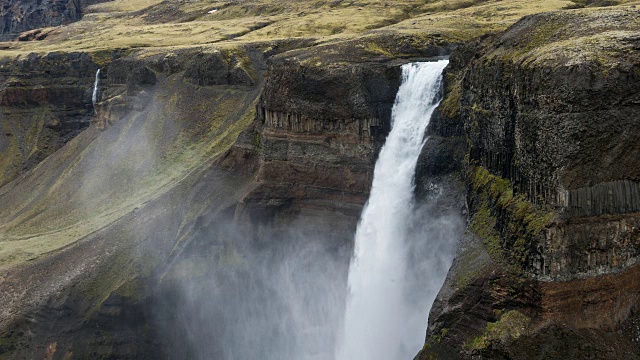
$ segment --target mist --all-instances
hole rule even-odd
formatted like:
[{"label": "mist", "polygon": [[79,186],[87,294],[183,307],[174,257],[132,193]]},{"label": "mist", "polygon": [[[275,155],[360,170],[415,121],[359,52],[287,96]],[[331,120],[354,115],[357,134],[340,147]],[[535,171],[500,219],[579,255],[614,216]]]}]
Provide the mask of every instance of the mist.
[{"label": "mist", "polygon": [[[336,336],[335,329],[339,327],[344,310],[348,264],[351,250],[349,244],[311,235],[304,224],[291,224],[287,230],[281,233],[255,237],[237,224],[230,222],[211,226],[200,234],[196,242],[213,244],[212,256],[204,255],[207,268],[204,274],[187,280],[181,279],[177,290],[171,290],[159,297],[156,316],[172,357],[198,359],[331,359]],[[203,252],[196,246],[186,250],[185,257],[202,256]],[[260,232],[270,233],[264,229]]]},{"label": "mist", "polygon": [[[358,345],[378,353],[373,358],[412,359],[420,349],[425,337],[429,311],[452,263],[458,239],[465,227],[462,216],[444,200],[446,194],[435,192],[427,199],[417,203],[413,195],[415,163],[420,152],[425,125],[420,126],[411,137],[418,142],[406,168],[406,183],[402,190],[400,206],[411,205],[393,213],[383,202],[372,220],[384,226],[390,221],[396,225],[387,235],[394,245],[393,259],[383,271],[395,276],[392,287],[359,294],[359,301],[369,307],[363,322],[348,327],[350,298],[354,296],[350,268],[354,254],[355,223],[346,229],[339,229],[331,223],[339,214],[292,216],[283,221],[265,221],[236,214],[237,210],[230,210],[224,215],[213,216],[209,222],[200,224],[189,244],[171,266],[171,270],[163,278],[153,310],[156,332],[170,358],[235,360],[239,359],[322,360],[361,358],[343,350],[349,346],[347,332],[360,329]],[[380,275],[380,257],[374,257],[369,270],[359,275],[372,278],[365,281],[375,283]],[[428,116],[438,103],[433,98],[422,105],[429,107]],[[430,91],[432,97],[438,96],[440,83],[438,79]],[[377,338],[367,334],[394,334],[387,337]],[[366,215],[366,210],[357,228],[362,228]],[[390,256],[389,251],[383,249],[381,256]],[[445,64],[438,64],[436,70],[441,71]]]}]

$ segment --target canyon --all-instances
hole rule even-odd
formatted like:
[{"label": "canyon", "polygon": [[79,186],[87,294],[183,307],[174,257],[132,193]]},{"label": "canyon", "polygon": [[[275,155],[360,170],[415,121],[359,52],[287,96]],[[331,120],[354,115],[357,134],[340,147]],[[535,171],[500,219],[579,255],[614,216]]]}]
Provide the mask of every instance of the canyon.
[{"label": "canyon", "polygon": [[[448,58],[439,104],[430,120],[416,168],[414,193],[420,208],[413,215],[437,219],[459,219],[449,227],[433,222],[457,239],[457,253],[429,313],[423,320],[426,342],[415,359],[585,359],[638,358],[640,280],[637,262],[640,238],[640,174],[637,124],[640,114],[640,12],[631,1],[608,5],[564,1],[530,4],[524,1],[431,3],[409,1],[318,2],[316,10],[300,0],[281,7],[269,1],[180,1],[45,2],[14,1],[2,6],[2,39],[18,37],[21,32],[65,24],[40,40],[0,42],[0,358],[225,359],[242,358],[331,359],[347,296],[349,263],[360,217],[371,191],[376,160],[392,127],[392,113],[405,64]],[[416,246],[411,264],[419,264],[430,250]],[[416,281],[427,282],[432,274],[415,265]],[[333,19],[354,19],[345,28],[329,21]],[[425,242],[438,229],[421,234]]]}]

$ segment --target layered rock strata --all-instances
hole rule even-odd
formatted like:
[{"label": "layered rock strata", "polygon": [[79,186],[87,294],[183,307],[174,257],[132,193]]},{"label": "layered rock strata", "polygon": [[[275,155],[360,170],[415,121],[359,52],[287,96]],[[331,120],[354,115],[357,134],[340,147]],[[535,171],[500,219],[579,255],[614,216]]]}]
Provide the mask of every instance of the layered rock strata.
[{"label": "layered rock strata", "polygon": [[453,56],[448,78],[447,95],[440,109],[444,115],[433,131],[443,129],[451,140],[461,133],[467,146],[464,164],[469,212],[469,229],[461,244],[459,255],[431,312],[428,341],[418,358],[468,358],[533,359],[554,357],[585,358],[637,357],[636,329],[639,282],[636,262],[640,245],[638,222],[638,137],[633,129],[638,126],[640,57],[637,46],[638,12],[632,8],[565,11],[526,17],[503,33],[465,46]]},{"label": "layered rock strata", "polygon": [[42,160],[54,152],[88,126],[93,112],[91,101],[91,94],[95,73],[98,67],[87,53],[51,53],[43,56],[34,54],[22,58],[0,60],[0,186],[29,170]]}]

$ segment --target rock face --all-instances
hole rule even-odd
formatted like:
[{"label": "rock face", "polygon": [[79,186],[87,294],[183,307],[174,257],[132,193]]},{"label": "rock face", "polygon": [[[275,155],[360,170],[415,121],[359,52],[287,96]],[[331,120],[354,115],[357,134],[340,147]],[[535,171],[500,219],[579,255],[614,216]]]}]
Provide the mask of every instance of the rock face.
[{"label": "rock face", "polygon": [[83,53],[51,53],[44,56],[35,55],[13,60],[0,60],[0,186],[23,174],[45,158],[54,152],[88,126],[92,114],[91,93],[95,73],[98,67],[90,55]]},{"label": "rock face", "polygon": [[[256,106],[256,123],[239,138],[239,143],[251,143],[258,146],[259,164],[256,179],[257,187],[244,198],[237,214],[253,224],[267,224],[276,231],[291,221],[308,223],[310,232],[321,232],[328,238],[349,246],[362,208],[367,198],[372,178],[376,155],[390,129],[391,111],[401,79],[400,65],[405,61],[383,56],[372,60],[363,51],[363,45],[356,40],[318,47],[292,50],[269,58],[262,95]],[[405,47],[396,51],[415,57],[434,57],[448,53],[449,47],[430,44],[425,48]],[[393,40],[382,37],[380,41],[385,42]]]},{"label": "rock face", "polygon": [[627,9],[564,11],[526,17],[503,33],[465,46],[454,54],[448,76],[448,94],[441,107],[442,117],[431,130],[454,142],[459,139],[467,143],[465,167],[470,224],[456,261],[430,315],[429,336],[419,358],[464,358],[535,359],[560,357],[604,359],[614,357],[637,358],[637,313],[639,285],[637,259],[640,248],[640,231],[638,219],[638,136],[637,129],[640,112],[640,54],[638,46],[638,10]]},{"label": "rock face", "polygon": [[261,186],[255,192],[256,198],[245,199],[256,207],[253,211],[275,214],[276,207],[260,204],[278,204],[292,207],[291,211],[312,210],[347,215],[352,223],[349,227],[353,229],[368,194],[376,152],[380,147],[389,128],[390,114],[400,80],[400,73],[397,66],[379,64],[364,66],[354,65],[331,68],[307,66],[283,60],[275,60],[268,73],[262,97],[257,109],[260,126],[260,167],[257,179]]},{"label": "rock face", "polygon": [[84,8],[89,5],[96,3],[103,2],[109,0],[47,0],[43,1],[31,0],[6,0],[0,8],[0,41],[12,39],[22,32],[34,29],[60,25],[76,21],[82,17]]}]

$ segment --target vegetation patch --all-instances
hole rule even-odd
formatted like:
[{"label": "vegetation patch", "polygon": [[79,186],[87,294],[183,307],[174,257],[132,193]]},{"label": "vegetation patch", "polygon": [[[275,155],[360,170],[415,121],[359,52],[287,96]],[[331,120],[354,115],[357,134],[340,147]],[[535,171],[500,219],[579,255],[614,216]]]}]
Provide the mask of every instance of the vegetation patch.
[{"label": "vegetation patch", "polygon": [[480,335],[470,340],[464,344],[464,348],[470,351],[484,349],[490,347],[492,343],[498,342],[499,343],[506,344],[517,339],[526,333],[527,327],[531,321],[531,318],[515,310],[511,310],[501,315],[498,321],[491,323],[492,322],[487,323],[486,327]]},{"label": "vegetation patch", "polygon": [[[630,45],[640,34],[640,12],[633,6],[616,6],[606,9],[589,7],[577,10],[540,14],[524,19],[501,36],[497,46],[490,51],[484,58],[486,62],[496,59],[501,62],[509,62],[529,66],[548,66],[553,68],[583,64],[590,67],[594,66],[606,70],[613,67],[638,61],[634,51]],[[590,6],[596,2],[584,1],[585,6]]]},{"label": "vegetation patch", "polygon": [[462,92],[462,88],[461,79],[457,78],[454,74],[447,74],[447,88],[446,95],[441,104],[439,108],[442,115],[448,118],[453,118],[457,117],[460,113]]},{"label": "vegetation patch", "polygon": [[520,273],[526,270],[530,263],[532,250],[535,246],[536,239],[547,225],[551,223],[556,216],[553,210],[534,205],[522,194],[515,194],[510,181],[492,174],[485,168],[481,166],[473,166],[469,175],[469,183],[471,184],[475,199],[475,207],[469,230],[482,239],[489,253],[494,260],[506,266],[511,270]]},{"label": "vegetation patch", "polygon": [[[262,43],[295,38],[311,38],[321,45],[375,34],[416,35],[446,43],[465,41],[478,36],[503,30],[525,15],[564,8],[571,3],[567,0],[553,0],[534,2],[523,0],[508,0],[497,2],[482,0],[407,0],[313,1],[293,0],[284,2],[271,0],[221,1],[114,0],[90,6],[86,14],[80,21],[58,28],[44,40],[3,43],[2,57],[12,57],[33,52],[44,53],[55,51],[85,51],[90,52],[117,49],[143,49],[153,52],[207,45]],[[109,58],[108,51],[95,62],[103,64]]]},{"label": "vegetation patch", "polygon": [[90,55],[95,64],[99,66],[100,68],[105,67],[115,60],[124,57],[131,55],[136,50],[133,48],[126,48],[122,49],[108,49],[95,51],[90,53]]},{"label": "vegetation patch", "polygon": [[442,343],[449,330],[448,328],[443,328],[436,334],[430,334],[421,351],[420,355],[419,355],[421,359],[435,360],[438,359],[438,355],[432,351],[434,345]]},{"label": "vegetation patch", "polygon": [[389,57],[393,57],[393,54],[391,53],[387,50],[381,47],[381,46],[374,42],[367,42],[364,47],[365,50],[370,53],[375,54],[381,55]]}]

